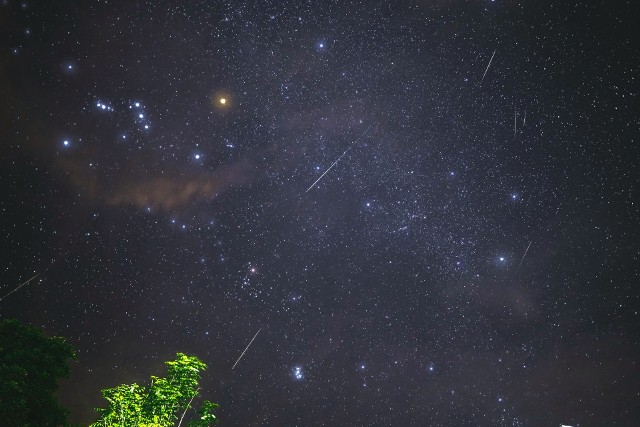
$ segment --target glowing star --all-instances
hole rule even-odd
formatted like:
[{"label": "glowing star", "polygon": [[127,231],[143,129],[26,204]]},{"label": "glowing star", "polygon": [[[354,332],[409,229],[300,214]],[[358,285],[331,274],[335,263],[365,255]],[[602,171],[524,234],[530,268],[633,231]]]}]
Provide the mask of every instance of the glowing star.
[{"label": "glowing star", "polygon": [[499,257],[499,261],[502,262],[506,261],[505,260],[505,258],[503,257]]},{"label": "glowing star", "polygon": [[296,380],[302,380],[304,377],[301,367],[295,367],[293,370],[293,375]]},{"label": "glowing star", "polygon": [[200,154],[195,154],[194,158],[197,160],[199,160],[201,158]]},{"label": "glowing star", "polygon": [[219,102],[221,105],[225,105],[227,102],[226,98],[221,98],[220,97]]},{"label": "glowing star", "polygon": [[63,143],[64,146],[66,147],[70,145],[70,144],[69,140],[64,140]]}]

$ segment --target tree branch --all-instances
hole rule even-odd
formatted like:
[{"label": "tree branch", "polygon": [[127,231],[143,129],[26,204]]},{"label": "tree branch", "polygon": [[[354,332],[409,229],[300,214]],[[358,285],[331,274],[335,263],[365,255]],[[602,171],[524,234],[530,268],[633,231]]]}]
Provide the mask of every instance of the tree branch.
[{"label": "tree branch", "polygon": [[186,406],[186,407],[181,417],[177,427],[180,427],[184,417],[186,413],[189,408],[191,403],[198,393],[199,389],[200,388],[196,389],[196,393],[194,395],[190,400]]}]

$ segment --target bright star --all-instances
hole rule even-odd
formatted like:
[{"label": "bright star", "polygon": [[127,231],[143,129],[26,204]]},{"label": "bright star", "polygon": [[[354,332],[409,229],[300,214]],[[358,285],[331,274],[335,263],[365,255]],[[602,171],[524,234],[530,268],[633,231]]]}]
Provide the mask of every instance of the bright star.
[{"label": "bright star", "polygon": [[219,102],[220,102],[221,105],[225,105],[227,101],[226,98],[220,98]]}]

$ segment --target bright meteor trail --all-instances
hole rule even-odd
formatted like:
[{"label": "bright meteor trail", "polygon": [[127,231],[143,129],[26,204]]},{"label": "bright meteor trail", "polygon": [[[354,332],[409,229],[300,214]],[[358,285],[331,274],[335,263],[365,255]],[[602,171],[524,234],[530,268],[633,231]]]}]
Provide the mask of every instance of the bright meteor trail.
[{"label": "bright meteor trail", "polygon": [[234,364],[232,368],[232,371],[238,363],[246,352],[261,330],[263,328],[260,328],[256,333],[252,339],[244,350]]},{"label": "bright meteor trail", "polygon": [[356,141],[353,142],[337,160],[333,162],[327,170],[305,191],[305,194],[309,192],[330,170],[338,163],[351,148],[370,128],[372,126],[369,126]]},{"label": "bright meteor trail", "polygon": [[29,283],[34,279],[39,276],[39,272],[38,274],[36,274],[21,284],[13,290],[8,293],[2,297],[0,298],[0,302],[1,301],[10,295]]},{"label": "bright meteor trail", "polygon": [[307,193],[332,169],[338,162],[351,148],[351,145],[337,160],[333,162],[329,168],[304,192]]}]

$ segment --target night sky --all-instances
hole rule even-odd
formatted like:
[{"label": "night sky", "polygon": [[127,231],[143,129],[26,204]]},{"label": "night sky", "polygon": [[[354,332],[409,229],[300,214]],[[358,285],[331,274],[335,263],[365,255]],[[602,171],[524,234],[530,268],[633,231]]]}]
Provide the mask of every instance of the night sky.
[{"label": "night sky", "polygon": [[[164,374],[163,363],[180,351],[196,355],[209,365],[201,383],[203,397],[219,403],[221,425],[494,426],[638,426],[640,421],[639,317],[640,275],[640,201],[638,161],[640,63],[635,2],[502,0],[324,1],[2,1],[0,8],[0,189],[3,296],[36,273],[37,278],[0,302],[0,318],[12,317],[68,339],[79,351],[70,379],[62,383],[60,398],[76,422],[93,422],[95,406],[105,406],[99,389]],[[236,366],[231,368],[257,331],[258,335]]]}]

